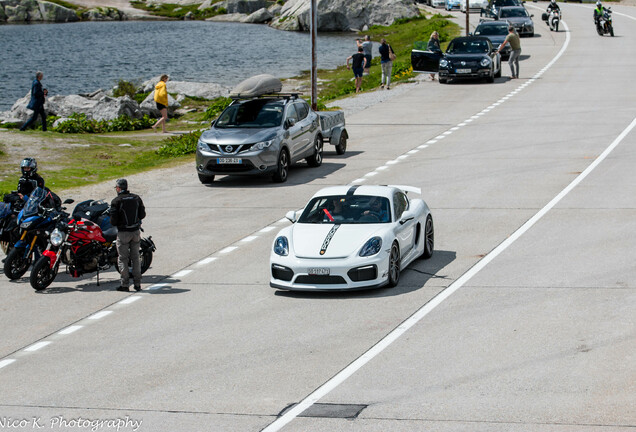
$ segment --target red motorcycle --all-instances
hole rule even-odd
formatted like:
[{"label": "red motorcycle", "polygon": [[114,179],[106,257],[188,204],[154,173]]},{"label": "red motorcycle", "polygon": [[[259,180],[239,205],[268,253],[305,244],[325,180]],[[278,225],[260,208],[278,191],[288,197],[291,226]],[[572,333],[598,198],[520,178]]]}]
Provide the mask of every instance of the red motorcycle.
[{"label": "red motorcycle", "polygon": [[[101,214],[96,217],[98,224],[89,220],[75,217],[68,223],[59,223],[51,233],[49,239],[49,244],[47,248],[33,266],[30,277],[30,284],[37,292],[46,289],[54,280],[58,272],[60,264],[64,263],[67,267],[66,272],[75,278],[87,273],[97,272],[97,282],[99,286],[99,272],[114,266],[120,272],[117,264],[118,256],[115,243],[118,230],[110,224],[110,219],[107,213],[108,206],[102,202],[91,202],[93,209],[97,209]],[[142,275],[149,268],[156,248],[151,236],[141,239],[140,252],[141,269]],[[129,272],[131,267],[129,262]]]}]

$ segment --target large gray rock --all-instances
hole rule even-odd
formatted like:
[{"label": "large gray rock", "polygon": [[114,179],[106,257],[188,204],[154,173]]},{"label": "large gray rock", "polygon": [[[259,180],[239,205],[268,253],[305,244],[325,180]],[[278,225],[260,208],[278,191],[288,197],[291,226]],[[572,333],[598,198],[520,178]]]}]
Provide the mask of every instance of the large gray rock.
[{"label": "large gray rock", "polygon": [[122,97],[115,98],[104,96],[100,99],[92,110],[91,117],[96,120],[113,120],[123,115],[137,119],[143,117],[142,111],[138,103],[126,95]]},{"label": "large gray rock", "polygon": [[223,3],[225,4],[225,8],[228,14],[239,13],[246,14],[250,14],[262,8],[266,8],[268,3],[264,0],[227,0]]},{"label": "large gray rock", "polygon": [[74,10],[61,6],[51,2],[40,0],[0,0],[0,22],[67,22],[78,21],[78,17]]},{"label": "large gray rock", "polygon": [[206,21],[223,22],[241,22],[245,17],[246,19],[247,15],[242,13],[233,13],[229,14],[223,14],[210,17],[211,18],[206,18]]},{"label": "large gray rock", "polygon": [[95,21],[116,21],[127,20],[127,17],[125,13],[115,8],[105,7],[99,7],[88,10],[82,13],[82,18],[86,20]]},{"label": "large gray rock", "polygon": [[67,8],[63,7],[51,2],[45,1],[38,1],[43,21],[58,22],[75,22],[79,20],[76,12],[72,9]]},{"label": "large gray rock", "polygon": [[[317,0],[317,7],[318,15],[317,19],[318,31],[347,31],[360,29],[374,25],[391,25],[396,19],[413,17],[419,15],[419,10],[412,0]],[[288,0],[282,8],[280,16],[270,22],[270,26],[283,30],[300,31],[310,31],[310,2],[303,0]]]},{"label": "large gray rock", "polygon": [[255,12],[254,12],[243,19],[241,22],[246,23],[250,23],[261,24],[270,21],[274,16],[267,8],[262,8]]}]

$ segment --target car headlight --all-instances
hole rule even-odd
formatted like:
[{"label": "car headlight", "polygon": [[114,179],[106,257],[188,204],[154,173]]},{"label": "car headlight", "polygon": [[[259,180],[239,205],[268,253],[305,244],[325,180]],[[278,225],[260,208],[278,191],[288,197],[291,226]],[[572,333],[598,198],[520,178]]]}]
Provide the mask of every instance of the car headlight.
[{"label": "car headlight", "polygon": [[50,243],[54,246],[58,246],[62,243],[63,239],[63,233],[57,228],[53,230],[53,231],[50,235]]},{"label": "car headlight", "polygon": [[281,256],[287,256],[289,252],[288,239],[283,236],[279,236],[281,237],[277,237],[274,243],[274,253]]},{"label": "car headlight", "polygon": [[491,62],[492,61],[488,58],[485,58],[481,60],[480,65],[484,67],[489,66]]},{"label": "car headlight", "polygon": [[444,59],[441,59],[439,63],[439,66],[442,67],[447,67],[449,63],[448,60]]},{"label": "car headlight", "polygon": [[28,229],[32,223],[32,221],[26,221],[28,222],[24,222],[20,224],[20,228],[24,229]]},{"label": "car headlight", "polygon": [[210,150],[210,148],[207,143],[206,143],[199,139],[198,142],[197,146],[199,150],[208,151]]},{"label": "car headlight", "polygon": [[273,144],[273,140],[267,140],[269,141],[265,141],[259,142],[255,144],[250,147],[250,151],[259,151],[265,149],[269,147]]},{"label": "car headlight", "polygon": [[381,249],[382,243],[382,239],[379,237],[374,237],[367,241],[360,251],[359,256],[363,257],[370,256],[377,254]]}]

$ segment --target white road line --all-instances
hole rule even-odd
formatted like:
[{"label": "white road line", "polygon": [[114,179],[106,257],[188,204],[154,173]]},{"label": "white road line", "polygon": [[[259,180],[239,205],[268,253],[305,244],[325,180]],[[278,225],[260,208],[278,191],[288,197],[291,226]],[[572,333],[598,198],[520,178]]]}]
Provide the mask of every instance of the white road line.
[{"label": "white road line", "polygon": [[353,179],[352,183],[360,183],[365,181],[367,179],[361,178],[359,178],[354,180]]},{"label": "white road line", "polygon": [[42,342],[38,342],[24,349],[24,351],[29,352],[33,352],[45,347],[51,344],[53,342],[47,341],[40,341]]},{"label": "white road line", "polygon": [[398,163],[398,160],[390,160],[392,161],[388,161],[384,164],[387,165],[393,165]]},{"label": "white road line", "polygon": [[438,141],[436,140],[432,139],[434,140],[430,140],[425,143],[427,144],[434,144]]},{"label": "white road line", "polygon": [[227,254],[232,252],[238,248],[234,246],[229,246],[218,252],[221,254]]},{"label": "white road line", "polygon": [[63,335],[67,335],[75,332],[84,327],[81,325],[72,325],[74,326],[70,326],[58,332],[58,334]]},{"label": "white road line", "polygon": [[378,172],[374,171],[372,172],[368,172],[370,173],[365,174],[365,177],[372,177],[378,174]]},{"label": "white road line", "polygon": [[413,154],[418,153],[419,150],[415,149],[412,149],[414,150],[410,150],[410,151],[406,153],[410,154]]},{"label": "white road line", "polygon": [[257,236],[247,236],[240,241],[243,242],[250,242],[258,238]]},{"label": "white road line", "polygon": [[376,168],[376,171],[383,171],[389,168],[388,166],[384,165],[382,166],[380,166]]},{"label": "white road line", "polygon": [[267,233],[275,229],[275,227],[271,226],[269,226],[264,228],[259,231],[261,233]]},{"label": "white road line", "polygon": [[92,315],[87,318],[89,320],[97,320],[102,318],[112,313],[112,311],[101,311]]},{"label": "white road line", "polygon": [[149,287],[148,290],[157,290],[168,286],[171,284],[165,283],[158,283],[160,284],[156,284]]},{"label": "white road line", "polygon": [[[380,353],[445,300],[465,284],[495,258],[504,251],[535,224],[608,156],[611,152],[636,125],[636,117],[632,122],[606,150],[585,170],[542,209],[458,279],[423,306],[394,330],[324,384],[283,415],[266,427],[262,432],[274,432],[278,431],[311,406],[342,383]],[[562,55],[569,43],[569,31],[566,35],[566,40],[563,47],[546,67],[550,67]],[[566,31],[568,27],[562,22]]]},{"label": "white road line", "polygon": [[428,147],[429,146],[425,144],[423,145],[418,146],[419,149],[424,149]]},{"label": "white road line", "polygon": [[11,364],[16,361],[14,360],[16,359],[3,359],[5,360],[0,360],[0,368],[2,368]]},{"label": "white road line", "polygon": [[192,270],[186,269],[184,270],[182,270],[172,275],[171,278],[178,278],[186,276],[192,272]]},{"label": "white road line", "polygon": [[401,155],[396,158],[399,160],[403,160],[409,157],[408,153],[407,155]]},{"label": "white road line", "polygon": [[141,296],[132,296],[122,300],[119,302],[118,303],[123,305],[130,304],[142,298]]},{"label": "white road line", "polygon": [[[204,259],[203,259],[196,263],[197,267],[198,266],[206,265],[216,260],[218,258],[214,257],[208,257]],[[272,226],[270,230],[272,230],[274,229]],[[261,231],[263,231],[262,229]]]},{"label": "white road line", "polygon": [[440,140],[445,138],[447,136],[443,135],[440,135],[434,138],[437,140]]}]

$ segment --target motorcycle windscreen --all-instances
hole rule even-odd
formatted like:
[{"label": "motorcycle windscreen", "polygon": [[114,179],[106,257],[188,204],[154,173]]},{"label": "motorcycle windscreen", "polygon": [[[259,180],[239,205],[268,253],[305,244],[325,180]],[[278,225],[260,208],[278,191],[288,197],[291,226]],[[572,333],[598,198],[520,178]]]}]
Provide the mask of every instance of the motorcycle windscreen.
[{"label": "motorcycle windscreen", "polygon": [[430,51],[412,50],[411,53],[411,62],[413,71],[418,72],[427,72],[431,73],[438,72],[439,66],[439,61],[442,57],[442,54],[440,53]]}]

